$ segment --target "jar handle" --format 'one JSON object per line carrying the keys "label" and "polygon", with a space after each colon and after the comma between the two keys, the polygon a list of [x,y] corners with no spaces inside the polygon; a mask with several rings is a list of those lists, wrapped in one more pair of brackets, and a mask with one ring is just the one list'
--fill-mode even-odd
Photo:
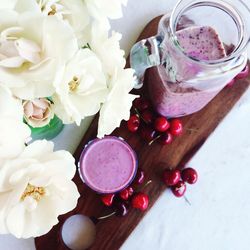
{"label": "jar handle", "polygon": [[145,71],[149,68],[160,65],[161,61],[160,43],[161,44],[163,40],[163,39],[161,35],[156,36],[146,39],[144,39],[136,43],[132,48],[130,54],[130,63],[131,67],[135,70],[136,77],[136,81],[135,88],[138,89],[142,87],[144,78]]}

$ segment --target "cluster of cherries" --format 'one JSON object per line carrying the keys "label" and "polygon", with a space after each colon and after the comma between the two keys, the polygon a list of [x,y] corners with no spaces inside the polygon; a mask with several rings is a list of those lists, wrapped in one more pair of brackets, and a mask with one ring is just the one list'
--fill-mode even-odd
{"label": "cluster of cherries", "polygon": [[249,74],[249,67],[247,64],[246,66],[235,78],[230,81],[227,85],[229,87],[233,86],[236,80],[238,80],[245,79]]}
{"label": "cluster of cherries", "polygon": [[151,145],[154,141],[159,140],[162,145],[167,145],[172,143],[173,137],[181,135],[183,131],[183,127],[181,121],[177,119],[168,120],[166,117],[157,115],[154,113],[149,101],[142,97],[138,97],[140,98],[135,99],[133,103],[133,108],[136,114],[132,114],[130,118],[127,122],[127,126],[129,131],[134,133],[138,132],[141,137]]}
{"label": "cluster of cherries", "polygon": [[145,181],[145,174],[143,170],[139,169],[138,168],[137,174],[131,186],[128,187],[116,194],[106,194],[101,196],[101,199],[104,205],[113,209],[116,216],[120,216],[122,217],[127,215],[131,206],[136,209],[138,209],[141,211],[145,211],[148,207],[149,202],[149,198],[148,195],[142,192],[136,192],[136,189],[142,185]]}
{"label": "cluster of cherries", "polygon": [[196,183],[198,179],[198,175],[196,170],[192,168],[186,168],[181,171],[177,169],[171,170],[168,169],[163,172],[163,180],[166,185],[171,188],[172,192],[176,197],[183,197],[186,191],[186,183],[190,184],[194,184]]}

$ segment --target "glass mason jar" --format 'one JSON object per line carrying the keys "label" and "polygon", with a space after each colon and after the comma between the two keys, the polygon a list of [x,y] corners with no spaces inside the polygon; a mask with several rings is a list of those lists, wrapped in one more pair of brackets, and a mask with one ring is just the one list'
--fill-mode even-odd
{"label": "glass mason jar", "polygon": [[[239,73],[244,69],[247,63],[247,47],[250,36],[250,11],[247,5],[241,0],[210,0],[206,1],[194,0],[181,0],[177,4],[171,14],[163,16],[158,27],[158,35],[141,41],[134,45],[131,51],[131,67],[135,69],[138,81],[137,88],[141,87],[147,69],[147,85],[148,93],[154,106],[159,113],[167,117],[178,117],[190,114],[200,110],[209,102]],[[193,39],[193,43],[189,43],[185,49],[187,39]],[[220,57],[214,56],[220,52],[222,53]],[[205,36],[209,39],[204,40]],[[217,48],[214,44],[218,44]],[[199,40],[201,37],[203,41]]]}

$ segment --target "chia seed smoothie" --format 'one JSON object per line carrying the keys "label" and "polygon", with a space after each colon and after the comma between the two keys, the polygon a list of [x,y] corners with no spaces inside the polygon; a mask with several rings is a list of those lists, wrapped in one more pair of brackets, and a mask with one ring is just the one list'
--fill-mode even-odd
{"label": "chia seed smoothie", "polygon": [[[220,90],[213,91],[209,90],[200,91],[193,88],[183,88],[178,86],[178,84],[170,83],[165,83],[161,80],[165,73],[165,69],[163,66],[159,66],[148,69],[145,81],[149,83],[148,86],[149,92],[150,97],[154,106],[158,113],[164,116],[169,117],[179,117],[194,113],[201,109],[217,95]],[[153,87],[150,83],[154,82]]]}
{"label": "chia seed smoothie", "polygon": [[196,59],[201,60],[215,60],[220,59],[226,56],[226,52],[224,46],[217,33],[213,28],[209,27],[204,27],[195,26],[186,28],[177,32],[176,35],[179,43],[181,47],[187,55]]}
{"label": "chia seed smoothie", "polygon": [[[185,81],[179,82],[172,79],[162,80],[166,78],[166,73],[170,79],[171,72],[166,72],[166,65],[160,65],[160,66],[148,69],[146,80],[148,83],[149,94],[156,109],[160,114],[169,117],[175,117],[187,115],[196,112],[202,108],[212,99],[213,99],[224,86],[221,83],[219,88],[195,89],[197,88],[188,86]],[[198,60],[205,60],[207,61],[220,59],[226,56],[226,50],[218,34],[213,28],[204,26],[193,26],[177,31],[176,35],[180,46],[185,54],[188,56]],[[188,64],[180,61],[175,73],[180,74],[188,79],[193,77],[202,70],[194,64]],[[171,53],[171,48],[166,52],[167,53]],[[170,56],[175,57],[174,52]],[[208,87],[210,83],[208,79],[207,83]]]}
{"label": "chia seed smoothie", "polygon": [[90,188],[99,193],[114,193],[119,191],[125,188],[130,184],[134,177],[136,173],[137,169],[137,158],[135,153],[131,147],[124,141],[116,137],[108,136],[102,139],[96,139],[89,144],[83,151],[80,160],[80,166],[79,170],[82,177],[84,181]]}

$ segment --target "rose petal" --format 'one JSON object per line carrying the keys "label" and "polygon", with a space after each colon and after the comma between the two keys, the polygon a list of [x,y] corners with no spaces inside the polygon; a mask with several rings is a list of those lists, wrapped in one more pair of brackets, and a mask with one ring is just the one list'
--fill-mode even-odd
{"label": "rose petal", "polygon": [[33,63],[35,64],[40,62],[41,60],[40,54],[39,53],[41,52],[41,48],[34,42],[30,40],[22,38],[21,38],[17,40],[16,39],[15,44],[20,56],[28,61]]}
{"label": "rose petal", "polygon": [[34,111],[33,105],[32,102],[28,101],[24,103],[24,113],[27,118],[31,117],[33,115]]}
{"label": "rose petal", "polygon": [[21,102],[21,100],[19,100],[16,98],[14,98],[10,90],[5,86],[0,83],[0,118],[2,118],[6,116],[14,118],[17,120],[22,121],[23,115],[23,108]]}
{"label": "rose petal", "polygon": [[27,196],[24,200],[23,202],[25,207],[28,212],[32,212],[33,211],[37,208],[38,202],[31,197],[29,196]]}
{"label": "rose petal", "polygon": [[36,99],[32,101],[35,106],[44,110],[45,110],[50,106],[50,102],[48,100],[41,98],[43,99]]}
{"label": "rose petal", "polygon": [[117,69],[116,74],[114,74],[109,84],[110,92],[106,102],[102,106],[100,111],[100,115],[98,125],[98,137],[100,138],[111,133],[115,128],[119,126],[122,120],[128,120],[130,115],[130,109],[133,101],[137,96],[129,94],[130,90],[132,90],[133,86],[134,78],[133,76],[134,72],[132,69],[127,69],[123,70]]}
{"label": "rose petal", "polygon": [[41,52],[41,48],[36,43],[31,40],[25,39],[26,38],[21,38],[15,41],[15,45],[21,50],[22,50],[32,53],[39,53]]}
{"label": "rose petal", "polygon": [[25,61],[25,59],[21,57],[10,57],[12,58],[7,58],[3,60],[0,61],[0,66],[8,68],[17,68],[21,66]]}
{"label": "rose petal", "polygon": [[0,158],[4,159],[5,158],[10,158],[18,156],[23,150],[25,146],[25,143],[26,139],[30,137],[31,132],[29,127],[21,121],[16,119],[10,118],[6,118],[8,117],[2,118],[0,115]]}
{"label": "rose petal", "polygon": [[26,215],[26,210],[25,206],[23,202],[19,203],[15,206],[11,208],[7,215],[6,222],[7,227],[10,233],[14,235],[15,237],[20,238],[23,236],[24,229],[25,231],[26,229],[27,231],[25,217],[26,219],[25,213]]}
{"label": "rose petal", "polygon": [[27,147],[25,149],[21,155],[24,158],[40,158],[42,159],[44,155],[48,154],[53,152],[54,147],[54,143],[51,141],[41,140],[37,140],[35,141]]}
{"label": "rose petal", "polygon": [[44,118],[43,117],[43,109],[39,108],[35,106],[33,106],[33,110],[34,108],[32,116],[35,118],[40,119]]}
{"label": "rose petal", "polygon": [[8,28],[2,31],[1,33],[1,37],[5,40],[7,40],[11,38],[12,39],[17,39],[20,34],[23,30],[23,28],[21,27],[12,27]]}

